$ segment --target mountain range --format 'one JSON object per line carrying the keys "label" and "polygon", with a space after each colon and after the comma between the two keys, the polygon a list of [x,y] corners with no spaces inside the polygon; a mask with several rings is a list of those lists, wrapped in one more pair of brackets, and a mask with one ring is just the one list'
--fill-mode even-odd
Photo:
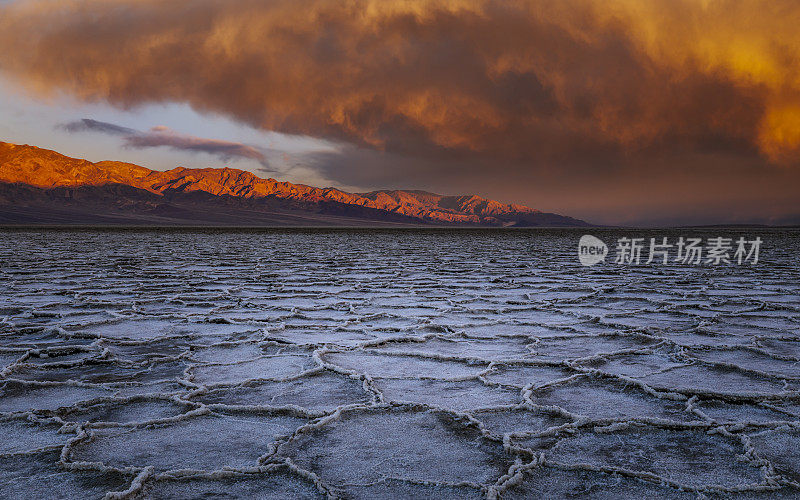
{"label": "mountain range", "polygon": [[539,211],[523,205],[507,204],[473,195],[447,196],[422,191],[384,190],[361,193],[350,193],[332,188],[319,188],[261,178],[250,172],[231,168],[188,169],[180,167],[165,171],[156,171],[133,164],[114,161],[92,162],[65,156],[56,152],[31,146],[0,142],[0,224],[91,224],[184,225],[284,226],[417,225],[474,226],[581,226],[589,224],[577,219]]}

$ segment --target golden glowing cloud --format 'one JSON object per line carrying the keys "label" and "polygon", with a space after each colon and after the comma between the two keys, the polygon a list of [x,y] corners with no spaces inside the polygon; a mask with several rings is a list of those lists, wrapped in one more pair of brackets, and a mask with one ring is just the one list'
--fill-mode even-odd
{"label": "golden glowing cloud", "polygon": [[424,155],[463,154],[545,164],[576,156],[683,148],[698,151],[721,149],[749,150],[772,162],[797,166],[800,156],[800,4],[795,0],[506,0],[397,0],[45,0],[20,2],[0,9],[0,71],[39,93],[66,91],[88,101],[107,101],[122,108],[149,102],[184,101],[199,110],[224,114],[264,129],[337,139],[368,147]]}

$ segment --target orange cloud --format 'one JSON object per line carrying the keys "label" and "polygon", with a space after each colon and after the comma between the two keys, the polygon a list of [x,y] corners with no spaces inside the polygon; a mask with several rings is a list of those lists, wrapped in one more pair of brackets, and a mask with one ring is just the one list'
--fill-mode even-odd
{"label": "orange cloud", "polygon": [[51,0],[18,2],[0,9],[0,71],[38,93],[65,91],[87,101],[105,101],[120,107],[167,101],[184,102],[201,111],[220,113],[263,129],[342,140],[370,148],[427,156],[468,155],[548,165],[568,158],[681,148],[690,150],[749,149],[771,162],[796,166],[800,160],[800,30],[800,4],[795,0],[508,0],[344,0],[173,0]]}

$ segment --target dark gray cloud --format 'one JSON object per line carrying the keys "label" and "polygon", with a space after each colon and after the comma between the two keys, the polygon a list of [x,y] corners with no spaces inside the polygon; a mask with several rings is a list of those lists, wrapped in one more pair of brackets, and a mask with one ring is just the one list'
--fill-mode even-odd
{"label": "dark gray cloud", "polygon": [[93,132],[122,137],[124,147],[135,149],[141,149],[165,147],[178,151],[194,153],[205,153],[215,156],[223,161],[239,158],[251,159],[261,163],[265,168],[269,167],[265,152],[257,147],[240,143],[213,139],[202,138],[179,133],[163,126],[156,126],[145,132],[140,131],[110,123],[85,118],[59,126],[62,129],[72,133]]}
{"label": "dark gray cloud", "polygon": [[133,129],[106,122],[86,118],[60,125],[59,128],[73,133],[80,132],[96,132],[111,135],[122,136],[135,135],[139,132]]}
{"label": "dark gray cloud", "polygon": [[263,164],[267,162],[264,152],[253,146],[247,145],[241,143],[196,137],[175,132],[163,126],[158,126],[145,133],[139,133],[125,137],[125,147],[139,149],[161,147],[166,147],[176,150],[197,153],[205,153],[213,155],[225,161],[235,158],[245,158],[255,160]]}

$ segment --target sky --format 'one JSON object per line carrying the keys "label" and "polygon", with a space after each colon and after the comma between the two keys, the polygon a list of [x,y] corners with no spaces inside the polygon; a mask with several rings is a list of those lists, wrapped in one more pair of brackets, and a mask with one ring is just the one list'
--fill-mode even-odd
{"label": "sky", "polygon": [[0,140],[30,144],[95,161],[112,158],[154,168],[228,166],[283,180],[355,191],[379,189],[421,189],[446,194],[474,194],[605,224],[654,225],[749,223],[800,225],[800,2],[785,0],[279,0],[0,0]]}

